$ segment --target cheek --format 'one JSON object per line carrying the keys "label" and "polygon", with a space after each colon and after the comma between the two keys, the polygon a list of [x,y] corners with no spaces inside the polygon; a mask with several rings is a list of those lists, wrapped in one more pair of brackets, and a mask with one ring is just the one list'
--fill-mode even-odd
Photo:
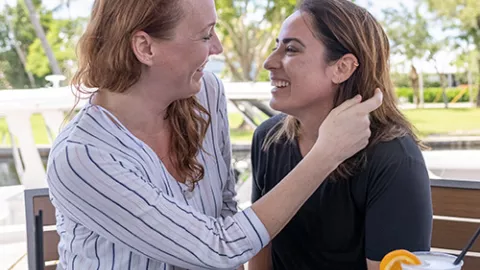
{"label": "cheek", "polygon": [[297,75],[293,83],[292,91],[292,95],[297,97],[295,99],[302,103],[308,103],[314,101],[318,101],[333,100],[335,89],[331,82],[331,80],[327,74],[324,69],[314,65],[306,65],[303,67],[309,66],[309,69],[300,69],[300,68],[296,71]]}
{"label": "cheek", "polygon": [[170,64],[175,67],[171,68],[173,69],[180,70],[184,70],[188,69],[190,71],[199,68],[204,61],[208,58],[209,53],[209,49],[207,44],[202,42],[203,43],[198,43],[193,45],[187,46],[180,46],[176,48],[175,53],[171,53],[173,55],[168,57],[171,59]]}
{"label": "cheek", "polygon": [[203,42],[196,44],[196,46],[193,46],[189,49],[191,50],[190,54],[191,60],[204,61],[206,60],[209,55],[210,49],[209,43],[207,42]]}

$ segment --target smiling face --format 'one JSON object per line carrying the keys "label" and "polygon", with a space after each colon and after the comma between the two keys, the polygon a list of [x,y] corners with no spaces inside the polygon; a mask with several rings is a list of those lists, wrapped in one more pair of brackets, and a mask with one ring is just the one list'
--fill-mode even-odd
{"label": "smiling face", "polygon": [[[182,0],[182,8],[185,14],[173,31],[173,37],[170,39],[155,39],[147,35],[144,49],[139,45],[137,51],[147,51],[151,57],[148,61],[144,61],[140,55],[136,57],[147,66],[142,76],[148,79],[149,83],[153,85],[161,85],[166,89],[172,89],[167,93],[160,93],[164,95],[171,95],[170,99],[174,100],[178,99],[187,98],[196,94],[201,89],[201,79],[203,75],[203,69],[207,62],[210,55],[221,53],[223,49],[215,32],[216,17],[215,5],[213,0]],[[145,35],[147,34],[141,32],[137,35]],[[147,40],[151,40],[150,44]]]}
{"label": "smiling face", "polygon": [[265,62],[264,67],[270,71],[270,78],[273,86],[272,93],[272,98],[270,104],[273,109],[295,116],[303,114],[315,110],[320,107],[332,109],[336,85],[331,81],[334,77],[334,66],[326,62],[325,57],[325,46],[314,35],[309,21],[310,15],[297,11],[289,17],[284,22],[277,40],[277,45],[275,49]]}

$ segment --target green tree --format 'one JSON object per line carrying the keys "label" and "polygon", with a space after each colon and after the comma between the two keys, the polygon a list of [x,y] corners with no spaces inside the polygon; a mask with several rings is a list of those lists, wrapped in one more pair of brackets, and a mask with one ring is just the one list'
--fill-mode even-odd
{"label": "green tree", "polygon": [[444,103],[445,108],[448,108],[448,100],[446,92],[447,85],[446,76],[447,76],[444,71],[439,68],[438,61],[438,52],[443,49],[445,49],[448,45],[448,40],[445,40],[447,39],[436,42],[432,42],[428,44],[427,45],[427,60],[433,62],[433,64],[440,82],[440,86],[442,90],[442,96]]}
{"label": "green tree", "polygon": [[[73,20],[58,20],[52,21],[50,28],[46,36],[47,40],[51,47],[62,74],[68,78],[75,62],[76,57],[75,52],[75,45],[78,36],[82,29],[82,23],[85,19],[80,18]],[[37,39],[30,45],[27,60],[27,69],[37,76],[42,77],[52,73],[48,59],[43,49],[43,47],[39,39]]]}
{"label": "green tree", "polygon": [[60,67],[55,57],[52,49],[49,43],[44,30],[41,24],[40,17],[32,0],[23,0],[28,10],[31,22],[34,28],[36,35],[40,41],[43,49],[48,59],[48,62],[54,74],[61,74]]}
{"label": "green tree", "polygon": [[[16,6],[12,7],[6,7],[0,15],[0,21],[5,22],[4,24],[0,23],[0,89],[9,88],[27,88],[47,85],[44,76],[52,73],[51,68],[40,39],[37,38],[34,28],[30,21],[28,11],[23,1],[18,1]],[[76,63],[74,48],[79,36],[83,30],[85,18],[69,19],[53,19],[53,10],[47,10],[43,8],[40,1],[35,1],[34,4],[36,9],[40,15],[40,20],[48,42],[58,63],[62,73],[68,78]],[[34,82],[32,84],[31,76]]]}
{"label": "green tree", "polygon": [[[263,80],[267,79],[267,73],[263,68],[263,63],[270,51],[275,45],[275,41],[283,21],[286,17],[292,13],[296,5],[296,0],[217,0],[216,3],[218,18],[218,33],[224,47],[224,51],[223,55],[226,68],[223,72],[233,81],[257,81],[259,78]],[[251,104],[265,113],[272,113],[271,108],[262,102],[258,101],[252,101],[249,103],[243,103],[239,101],[232,102],[251,119],[257,119]],[[239,128],[246,128],[248,123],[244,120]]]}
{"label": "green tree", "polygon": [[293,11],[296,4],[296,0],[217,0],[216,3],[219,21],[218,26],[219,35],[225,49],[223,54],[226,67],[226,72],[232,81],[256,81],[262,69],[263,62],[271,49],[275,43],[275,39],[278,34],[282,21]]}
{"label": "green tree", "polygon": [[[480,52],[480,1],[476,0],[444,0],[440,1],[434,0],[426,0],[431,11],[433,11],[439,18],[443,19],[447,27],[459,30],[460,34],[458,37],[462,40],[474,45],[477,51]],[[480,107],[480,80],[476,80],[479,88],[477,99],[477,107]],[[476,55],[477,66],[480,74],[480,53]]]}
{"label": "green tree", "polygon": [[[0,70],[2,78],[1,82],[0,89],[11,88],[28,88],[45,84],[44,79],[28,73],[26,66],[26,60],[29,46],[35,41],[36,37],[35,32],[29,20],[28,12],[23,2],[17,2],[15,6],[10,6],[6,5],[0,15],[0,21],[5,23],[0,23]],[[34,3],[38,8],[41,20],[42,27],[47,31],[52,20],[52,13],[41,8],[41,1],[35,1]]]}
{"label": "green tree", "polygon": [[419,93],[419,76],[414,63],[416,59],[421,59],[428,53],[428,44],[431,43],[432,38],[428,31],[428,24],[426,19],[422,14],[422,7],[419,3],[415,8],[413,12],[408,9],[403,3],[398,9],[391,8],[383,10],[384,17],[384,24],[391,43],[392,53],[403,55],[410,64],[411,65],[410,78],[410,82],[414,92],[415,101],[418,106],[420,100]]}

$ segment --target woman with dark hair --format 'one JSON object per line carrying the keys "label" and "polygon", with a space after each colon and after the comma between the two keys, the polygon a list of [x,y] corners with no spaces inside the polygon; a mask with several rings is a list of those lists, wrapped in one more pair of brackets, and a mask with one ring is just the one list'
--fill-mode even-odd
{"label": "woman with dark hair", "polygon": [[[309,155],[319,135],[318,130],[332,110],[355,95],[370,97],[375,93],[371,90],[378,86],[382,89],[384,98],[381,107],[370,114],[372,133],[367,147],[338,166],[319,187],[277,237],[249,263],[250,269],[322,269],[335,270],[378,269],[380,260],[393,249],[429,250],[432,224],[432,210],[429,177],[421,151],[421,144],[415,135],[412,126],[397,108],[394,91],[389,75],[389,41],[382,28],[369,12],[348,0],[305,0],[299,6],[298,10],[284,22],[277,41],[277,46],[265,62],[273,85],[271,107],[283,113],[264,122],[255,132],[252,147],[253,186],[252,201],[256,201],[276,187],[283,177]],[[322,166],[324,161],[318,161],[316,166]]]}
{"label": "woman with dark hair", "polygon": [[[222,53],[222,47],[215,33],[216,14],[213,0],[96,0],[87,28],[79,43],[79,66],[71,84],[78,92],[90,94],[89,101],[61,132],[53,144],[47,167],[47,178],[52,202],[57,211],[57,229],[60,236],[59,251],[61,269],[234,269],[250,259],[276,235],[325,178],[339,164],[366,146],[370,133],[368,114],[381,104],[382,96],[379,90],[374,98],[361,102],[359,97],[350,99],[333,111],[321,126],[315,149],[270,193],[249,208],[237,213],[234,178],[231,168],[231,153],[225,95],[220,80],[203,71],[210,55]],[[85,89],[96,89],[92,94]]]}

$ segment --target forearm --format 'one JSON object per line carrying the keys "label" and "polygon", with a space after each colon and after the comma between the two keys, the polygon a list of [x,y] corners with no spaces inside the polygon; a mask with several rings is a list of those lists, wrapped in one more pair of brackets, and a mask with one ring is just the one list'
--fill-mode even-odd
{"label": "forearm", "polygon": [[271,243],[264,248],[254,257],[248,262],[248,269],[251,270],[268,270],[272,269],[271,250]]}
{"label": "forearm", "polygon": [[[318,151],[311,151],[283,180],[264,196],[253,204],[251,208],[253,209],[260,220],[263,223],[271,238],[275,237],[291,219],[299,209],[328,176],[339,164],[326,155],[319,156]],[[281,211],[277,211],[274,209],[281,209]]]}
{"label": "forearm", "polygon": [[[129,249],[133,252],[153,259],[186,268],[231,269],[248,261],[269,241],[268,234],[251,208],[224,219],[209,217],[196,210],[191,206],[183,204],[157,190],[153,189],[145,181],[139,180],[137,174],[127,172],[130,164],[117,165],[116,158],[110,154],[89,146],[72,145],[68,147],[53,160],[47,171],[50,190],[57,209],[109,241]],[[85,170],[87,161],[89,170]]]}

